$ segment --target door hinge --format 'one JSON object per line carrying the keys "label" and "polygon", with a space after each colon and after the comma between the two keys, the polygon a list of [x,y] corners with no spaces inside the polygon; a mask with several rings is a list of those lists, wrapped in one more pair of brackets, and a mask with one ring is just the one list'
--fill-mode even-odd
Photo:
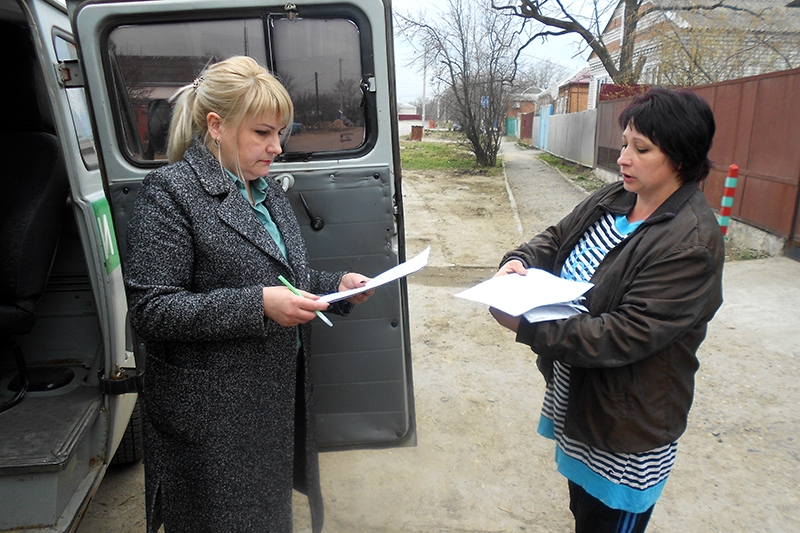
{"label": "door hinge", "polygon": [[105,395],[120,395],[132,393],[139,393],[142,389],[142,374],[137,373],[136,369],[119,369],[109,378],[103,377],[100,378],[100,384],[101,392]]}
{"label": "door hinge", "polygon": [[64,60],[55,65],[56,74],[60,85],[64,87],[83,87],[84,83],[79,61],[77,60]]}

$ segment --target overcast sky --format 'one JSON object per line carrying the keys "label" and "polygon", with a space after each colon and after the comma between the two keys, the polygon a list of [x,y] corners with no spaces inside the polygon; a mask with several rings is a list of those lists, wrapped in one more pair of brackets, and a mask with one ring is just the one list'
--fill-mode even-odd
{"label": "overcast sky", "polygon": [[[579,45],[580,41],[575,37],[571,36],[562,36],[549,39],[547,43],[541,44],[540,39],[528,46],[523,54],[529,62],[550,61],[565,68],[571,73],[578,70],[587,64],[588,51],[583,52],[579,57],[571,57],[578,51],[582,49]],[[395,31],[395,52],[397,96],[399,103],[411,103],[422,96],[423,88],[423,73],[421,68],[405,66],[418,52],[408,43],[406,39]],[[420,9],[425,9],[431,13],[447,11],[447,0],[392,0],[392,8],[394,12],[409,12],[415,13]],[[432,98],[436,91],[435,81],[428,79],[426,98]]]}

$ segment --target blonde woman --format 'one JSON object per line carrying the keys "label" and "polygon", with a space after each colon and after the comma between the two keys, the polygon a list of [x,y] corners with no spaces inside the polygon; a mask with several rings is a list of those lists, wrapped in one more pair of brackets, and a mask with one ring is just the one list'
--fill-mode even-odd
{"label": "blonde woman", "polygon": [[[308,494],[315,532],[322,529],[323,511],[319,480],[308,350],[309,321],[329,306],[313,295],[354,288],[369,278],[353,273],[316,271],[311,268],[297,220],[283,192],[274,180],[264,178],[281,149],[280,138],[293,119],[293,105],[287,92],[276,79],[249,57],[234,57],[211,66],[176,94],[168,151],[171,164],[150,173],[144,181],[128,226],[128,259],[125,276],[132,325],[147,343],[147,359],[143,390],[147,532],[155,533],[163,522],[166,533],[207,531],[292,532],[292,488]],[[344,314],[370,295],[366,293],[329,310]],[[297,297],[278,280],[281,274],[304,294]]]}

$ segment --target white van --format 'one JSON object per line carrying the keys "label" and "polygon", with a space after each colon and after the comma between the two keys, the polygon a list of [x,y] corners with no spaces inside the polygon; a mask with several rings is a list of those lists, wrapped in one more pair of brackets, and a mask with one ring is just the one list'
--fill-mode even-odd
{"label": "white van", "polygon": [[[280,76],[297,106],[293,132],[272,170],[296,209],[315,269],[340,270],[355,263],[359,271],[372,276],[405,260],[391,21],[389,0],[304,1],[290,4],[273,0],[150,0],[130,1],[0,0],[0,40],[4,61],[0,88],[5,115],[0,132],[0,389],[0,531],[72,532],[110,464],[138,461],[142,454],[137,392],[147,350],[129,328],[122,274],[126,259],[126,223],[143,176],[165,162],[171,96],[177,88],[191,82],[205,65],[233,55],[249,55]],[[314,328],[313,355],[320,447],[325,450],[414,445],[416,441],[406,285],[403,280],[382,288],[348,317],[335,317],[334,328]]]}

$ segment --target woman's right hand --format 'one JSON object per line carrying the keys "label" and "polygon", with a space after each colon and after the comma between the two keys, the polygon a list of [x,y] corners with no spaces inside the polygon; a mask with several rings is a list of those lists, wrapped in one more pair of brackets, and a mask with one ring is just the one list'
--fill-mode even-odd
{"label": "woman's right hand", "polygon": [[264,315],[283,326],[287,327],[296,326],[308,322],[314,318],[316,311],[324,311],[328,308],[329,304],[317,301],[319,297],[310,293],[301,290],[302,297],[296,295],[286,287],[277,286],[273,287],[263,287],[262,292]]}
{"label": "woman's right hand", "polygon": [[508,274],[512,273],[516,273],[522,275],[527,275],[527,270],[521,260],[512,259],[502,265],[498,271],[493,277],[497,277]]}

